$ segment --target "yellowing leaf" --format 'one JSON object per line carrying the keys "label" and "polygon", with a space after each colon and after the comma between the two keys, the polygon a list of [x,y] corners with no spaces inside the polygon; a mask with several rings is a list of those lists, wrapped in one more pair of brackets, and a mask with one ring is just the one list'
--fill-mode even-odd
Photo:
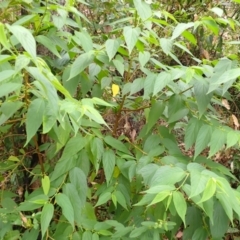
{"label": "yellowing leaf", "polygon": [[114,98],[119,92],[119,86],[115,84],[112,84],[112,92]]}

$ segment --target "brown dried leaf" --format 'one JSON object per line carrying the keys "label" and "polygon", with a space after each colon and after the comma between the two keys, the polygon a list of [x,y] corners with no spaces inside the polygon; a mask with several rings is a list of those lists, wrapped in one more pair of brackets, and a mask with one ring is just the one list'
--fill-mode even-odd
{"label": "brown dried leaf", "polygon": [[232,119],[234,124],[237,130],[239,127],[239,123],[237,118],[233,113],[232,115]]}
{"label": "brown dried leaf", "polygon": [[226,99],[222,99],[222,103],[224,107],[228,110],[230,110],[230,106],[227,100]]}

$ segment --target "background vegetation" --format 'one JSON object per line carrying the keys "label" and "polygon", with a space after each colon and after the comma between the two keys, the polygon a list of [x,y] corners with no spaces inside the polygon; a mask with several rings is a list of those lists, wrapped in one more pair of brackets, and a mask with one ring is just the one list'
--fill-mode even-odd
{"label": "background vegetation", "polygon": [[8,240],[51,239],[61,240],[136,239],[148,240],[169,239],[202,240],[239,239],[240,225],[239,149],[240,137],[239,126],[240,86],[239,49],[240,1],[195,1],[183,0],[161,1],[148,0],[72,1],[2,0],[0,4],[0,176],[0,239]]}

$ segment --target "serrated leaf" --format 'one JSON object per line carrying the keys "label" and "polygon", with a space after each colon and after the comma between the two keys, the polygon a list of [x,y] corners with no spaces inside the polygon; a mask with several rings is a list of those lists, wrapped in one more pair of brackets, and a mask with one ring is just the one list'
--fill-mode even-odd
{"label": "serrated leaf", "polygon": [[14,70],[3,70],[2,72],[1,70],[0,82],[4,81],[14,76],[16,73]]}
{"label": "serrated leaf", "polygon": [[208,199],[213,198],[211,197],[215,194],[216,188],[216,180],[212,178],[211,177],[208,181],[204,190],[203,195],[199,203],[201,203],[208,200]]}
{"label": "serrated leaf", "polygon": [[215,20],[210,17],[209,17],[205,19],[202,19],[203,24],[209,29],[216,35],[218,35],[219,31],[219,27]]}
{"label": "serrated leaf", "polygon": [[192,240],[207,239],[208,235],[208,233],[206,229],[202,227],[199,227],[194,233],[192,237]]}
{"label": "serrated leaf", "polygon": [[210,141],[212,134],[212,130],[211,126],[207,125],[203,125],[200,129],[197,136],[195,147],[194,159],[207,147]]}
{"label": "serrated leaf", "polygon": [[202,125],[202,122],[198,120],[199,119],[192,117],[188,123],[187,127],[185,131],[185,139],[184,137],[185,149],[187,150],[194,144],[196,140],[200,129]]}
{"label": "serrated leaf", "polygon": [[110,180],[111,180],[115,165],[115,156],[114,152],[110,149],[108,150],[106,150],[103,154],[102,160],[103,164],[103,167],[106,178],[107,184],[109,184]]}
{"label": "serrated leaf", "polygon": [[69,199],[69,197],[62,193],[58,193],[55,198],[58,205],[61,207],[62,211],[62,212],[64,216],[69,222],[72,226],[73,230],[74,228],[74,211],[71,203]]}
{"label": "serrated leaf", "polygon": [[170,191],[163,191],[159,193],[154,197],[154,198],[150,204],[149,203],[148,207],[154,204],[158,203],[162,201],[167,197],[171,195],[172,192]]}
{"label": "serrated leaf", "polygon": [[69,174],[70,182],[74,185],[77,192],[80,200],[81,200],[83,206],[86,202],[87,193],[88,189],[87,182],[87,178],[85,174],[82,169],[78,168],[79,167],[74,167],[74,168],[70,170]]}
{"label": "serrated leaf", "polygon": [[141,235],[147,231],[149,229],[145,226],[141,226],[141,227],[136,228],[130,233],[129,238],[136,238],[134,239],[138,238],[139,240],[140,235]]}
{"label": "serrated leaf", "polygon": [[195,170],[194,170],[190,172],[191,188],[191,193],[189,197],[190,198],[194,197],[198,195],[203,192],[206,186],[208,179],[205,175],[202,175],[199,171]]}
{"label": "serrated leaf", "polygon": [[79,134],[74,137],[70,138],[65,147],[62,155],[59,161],[63,160],[72,156],[73,156],[86,146],[87,142],[88,143],[87,139],[82,136],[82,135]]}
{"label": "serrated leaf", "polygon": [[226,141],[227,147],[225,148],[229,148],[233,146],[238,143],[238,142],[240,139],[239,133],[238,135],[235,131],[229,131],[227,135],[227,143]]}
{"label": "serrated leaf", "polygon": [[77,223],[80,224],[82,223],[81,212],[82,214],[82,209],[85,205],[85,199],[83,202],[83,197],[80,192],[73,183],[66,183],[63,188],[63,192],[67,197],[68,195],[69,199],[71,202],[74,212],[74,218]]}
{"label": "serrated leaf", "polygon": [[196,80],[194,84],[194,92],[196,96],[197,102],[198,107],[200,116],[202,116],[207,109],[208,105],[209,104],[212,97],[212,94],[210,93],[207,94],[209,87],[207,81],[206,81],[203,79],[199,80]]}
{"label": "serrated leaf", "polygon": [[106,192],[102,194],[99,196],[99,197],[97,202],[95,206],[96,207],[100,205],[104,204],[111,199],[111,193],[110,192]]}
{"label": "serrated leaf", "polygon": [[139,0],[134,0],[133,2],[136,9],[138,13],[138,14],[143,21],[147,20],[150,16],[151,18],[152,13],[151,9],[149,3],[148,5],[145,1]]}
{"label": "serrated leaf", "polygon": [[116,191],[115,194],[116,198],[118,203],[127,210],[128,210],[126,203],[126,200],[122,192],[118,191]]}
{"label": "serrated leaf", "polygon": [[93,50],[93,44],[91,36],[87,33],[89,32],[84,31],[80,32],[75,31],[75,35],[78,37],[81,42],[81,45],[83,49],[85,52],[89,52],[89,51]]}
{"label": "serrated leaf", "polygon": [[126,42],[127,48],[129,52],[130,55],[139,37],[140,33],[140,29],[138,28],[133,28],[129,26],[125,26],[127,27],[124,27],[123,31],[123,35]]}
{"label": "serrated leaf", "polygon": [[225,132],[218,129],[215,129],[212,135],[210,143],[210,147],[209,156],[207,157],[211,157],[212,156],[220,150],[224,145],[226,141],[226,134]]}
{"label": "serrated leaf", "polygon": [[194,26],[194,23],[192,22],[188,23],[179,23],[174,30],[171,38],[173,40],[180,36],[185,30],[189,28]]}
{"label": "serrated leaf", "polygon": [[159,118],[162,114],[165,108],[165,106],[162,102],[158,101],[156,101],[156,102],[152,104],[148,117],[147,124],[147,129],[146,133],[148,133],[151,128],[155,125]]}
{"label": "serrated leaf", "polygon": [[92,52],[87,52],[82,54],[78,57],[77,58],[73,63],[70,71],[70,75],[69,79],[70,79],[78,75],[79,74],[86,68],[91,64],[94,58],[94,56]]}
{"label": "serrated leaf", "polygon": [[160,72],[162,73],[158,74],[157,78],[156,78],[154,86],[153,95],[155,95],[161,91],[167,84],[171,82],[172,78],[171,80],[171,74],[167,72]]}
{"label": "serrated leaf", "polygon": [[122,77],[124,73],[124,66],[123,62],[118,59],[115,59],[112,61],[117,70],[121,75]]}
{"label": "serrated leaf", "polygon": [[184,224],[185,228],[186,226],[186,224],[185,217],[187,209],[187,205],[186,201],[183,196],[183,194],[177,191],[176,191],[174,192],[173,193],[173,202],[176,210],[178,214],[182,220]]}
{"label": "serrated leaf", "polygon": [[50,188],[50,180],[48,176],[46,175],[44,175],[42,179],[41,179],[43,191],[45,195],[48,195]]}
{"label": "serrated leaf", "polygon": [[135,79],[131,85],[131,88],[130,95],[132,95],[142,90],[144,86],[144,78],[138,78],[136,79]]}
{"label": "serrated leaf", "polygon": [[161,38],[160,40],[160,44],[163,51],[167,56],[170,52],[171,52],[173,44],[173,40],[164,38]]}
{"label": "serrated leaf", "polygon": [[29,30],[21,26],[17,25],[12,25],[14,26],[7,25],[8,29],[10,30],[20,43],[27,52],[28,52],[31,57],[36,58],[36,44],[35,40],[33,36]]}
{"label": "serrated leaf", "polygon": [[231,201],[228,194],[223,192],[217,192],[216,195],[216,197],[220,202],[224,210],[230,221],[234,220],[233,219],[233,211],[232,207],[230,203]]}
{"label": "serrated leaf", "polygon": [[117,139],[116,139],[111,136],[106,136],[104,139],[105,143],[106,143],[115,149],[125,153],[128,154],[132,155],[131,154],[130,152],[127,148],[122,142]]}
{"label": "serrated leaf", "polygon": [[10,45],[7,39],[6,32],[5,34],[4,24],[2,23],[0,23],[0,42],[3,46],[4,48],[9,49],[10,49]]}
{"label": "serrated leaf", "polygon": [[220,85],[224,83],[231,82],[233,80],[234,80],[240,76],[240,68],[235,68],[233,69],[229,69],[224,72],[217,78],[216,77],[216,81],[215,81],[210,84],[208,93],[213,91],[218,88],[219,88]]}
{"label": "serrated leaf", "polygon": [[105,44],[106,48],[106,51],[110,61],[111,61],[116,54],[118,50],[118,49],[120,46],[120,40],[118,39],[108,39]]}
{"label": "serrated leaf", "polygon": [[145,51],[143,52],[139,52],[139,62],[142,68],[143,67],[144,67],[149,60],[150,60],[151,54],[149,52]]}
{"label": "serrated leaf", "polygon": [[41,217],[41,230],[42,236],[43,238],[48,228],[53,217],[54,210],[54,206],[52,204],[48,203],[44,205],[42,210]]}
{"label": "serrated leaf", "polygon": [[26,145],[32,138],[36,133],[41,125],[43,120],[43,117],[45,109],[45,103],[43,99],[41,98],[37,98],[39,99],[36,99],[31,102],[26,115],[26,124],[27,140],[25,144],[26,147]]}
{"label": "serrated leaf", "polygon": [[210,228],[211,234],[214,239],[222,239],[227,231],[229,227],[229,220],[224,210],[219,201],[215,201],[214,208],[213,219],[213,223],[210,223]]}
{"label": "serrated leaf", "polygon": [[46,36],[42,35],[40,35],[36,37],[36,41],[43,45],[45,47],[51,52],[59,58],[61,58],[61,56],[57,50],[56,45],[54,45],[54,42]]}

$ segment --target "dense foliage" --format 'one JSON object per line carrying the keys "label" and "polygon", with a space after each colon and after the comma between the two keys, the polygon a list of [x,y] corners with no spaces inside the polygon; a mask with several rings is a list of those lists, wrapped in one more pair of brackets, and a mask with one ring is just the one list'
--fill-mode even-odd
{"label": "dense foliage", "polygon": [[239,0],[232,2],[175,0],[169,1],[119,0],[105,1],[63,1],[5,0],[0,2],[0,137],[1,144],[0,163],[0,239],[8,240],[51,239],[61,240],[136,239],[148,240],[169,239],[221,239],[227,235],[233,239],[239,232],[240,209],[239,164],[239,152],[240,134],[238,130],[240,75],[238,42],[239,18]]}

